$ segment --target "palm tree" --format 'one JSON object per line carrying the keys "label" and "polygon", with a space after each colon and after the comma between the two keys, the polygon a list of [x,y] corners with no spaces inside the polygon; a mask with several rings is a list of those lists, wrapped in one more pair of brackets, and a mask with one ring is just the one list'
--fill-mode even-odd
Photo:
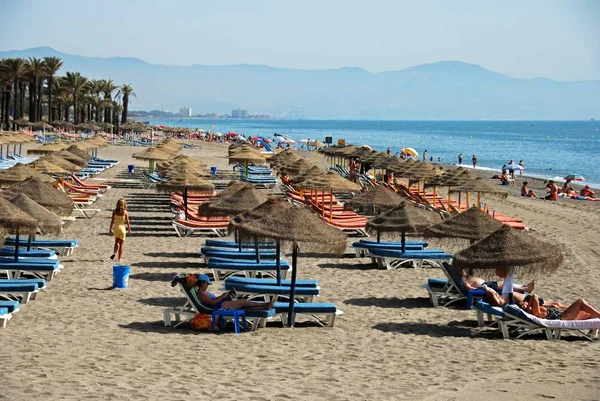
{"label": "palm tree", "polygon": [[87,78],[83,77],[79,72],[67,72],[63,79],[63,83],[72,99],[73,104],[74,116],[74,123],[77,124],[79,123],[79,115],[78,111],[79,103],[82,93],[87,83]]}
{"label": "palm tree", "polygon": [[10,96],[10,86],[8,85],[7,78],[3,72],[5,68],[5,61],[3,58],[0,62],[0,128],[6,127],[8,131],[8,96]]}
{"label": "palm tree", "polygon": [[[112,79],[108,79],[110,80],[102,80],[102,91],[104,95],[104,99],[111,101],[112,101],[112,95],[115,90],[119,87],[115,85]],[[107,109],[105,116],[105,122],[111,122],[112,124],[111,118],[111,114]]]}
{"label": "palm tree", "polygon": [[41,110],[42,84],[46,68],[43,60],[38,58],[30,58],[26,63],[26,68],[29,79],[29,119],[31,122],[35,122],[41,119]]}
{"label": "palm tree", "polygon": [[[10,58],[4,60],[1,73],[9,87],[12,86],[12,90],[8,94],[8,98],[4,100],[9,104],[12,92],[14,92],[13,111],[13,120],[22,117],[22,106],[20,110],[18,106],[23,104],[19,102],[21,98],[19,91],[22,87],[22,82],[24,79],[26,73],[24,60],[19,58]],[[8,112],[6,115],[7,128],[8,126]]]}
{"label": "palm tree", "polygon": [[44,57],[45,67],[45,77],[48,87],[48,121],[54,121],[53,98],[53,87],[57,81],[56,74],[63,64],[63,62],[60,58],[56,57]]}
{"label": "palm tree", "polygon": [[122,104],[123,109],[122,113],[121,122],[123,123],[127,122],[128,107],[129,99],[130,96],[136,97],[136,93],[134,92],[132,87],[131,84],[124,84],[120,87],[119,92],[123,97],[123,106]]}

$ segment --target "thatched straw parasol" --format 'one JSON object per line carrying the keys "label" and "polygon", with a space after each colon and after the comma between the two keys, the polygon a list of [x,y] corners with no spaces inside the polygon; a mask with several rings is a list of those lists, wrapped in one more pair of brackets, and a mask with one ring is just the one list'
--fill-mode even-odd
{"label": "thatched straw parasol", "polygon": [[47,160],[42,159],[38,159],[28,165],[32,167],[37,171],[44,172],[50,174],[63,174],[68,172],[66,170],[52,163]]}
{"label": "thatched straw parasol", "polygon": [[87,163],[84,159],[67,150],[63,150],[52,154],[54,155],[52,156],[56,156],[61,158],[69,162],[81,167],[85,167]]}
{"label": "thatched straw parasol", "polygon": [[307,180],[311,178],[323,175],[327,173],[327,171],[317,166],[314,166],[300,174],[295,176],[288,181],[293,184],[297,184]]}
{"label": "thatched straw parasol", "polygon": [[50,122],[50,125],[55,126],[62,127],[70,129],[74,128],[74,124],[70,122],[62,120],[57,120]]}
{"label": "thatched straw parasol", "polygon": [[489,182],[486,179],[477,177],[475,180],[469,181],[451,189],[450,189],[449,193],[461,193],[463,192],[467,194],[466,196],[467,204],[468,206],[468,192],[477,192],[477,205],[479,205],[481,199],[481,194],[484,193],[489,196],[499,199],[507,199],[508,193],[500,187]]}
{"label": "thatched straw parasol", "polygon": [[7,234],[5,230],[0,226],[0,245],[4,244],[5,239]]}
{"label": "thatched straw parasol", "polygon": [[304,173],[314,166],[304,159],[301,158],[294,161],[289,161],[283,165],[279,165],[278,171],[283,175],[292,176],[296,176]]}
{"label": "thatched straw parasol", "polygon": [[468,240],[472,243],[485,237],[495,231],[502,226],[502,223],[494,219],[482,211],[477,207],[472,207],[466,211],[452,216],[437,224],[426,229],[422,235],[426,238],[463,239]]}
{"label": "thatched straw parasol", "polygon": [[31,124],[30,125],[31,128],[41,130],[53,130],[54,128],[53,126],[43,121],[39,121]]}
{"label": "thatched straw parasol", "polygon": [[246,179],[249,175],[248,163],[251,162],[260,163],[264,163],[265,160],[261,153],[253,146],[244,144],[240,147],[236,149],[234,154],[230,152],[229,157],[229,164],[233,164],[243,162],[245,167]]}
{"label": "thatched straw parasol", "polygon": [[138,159],[145,160],[149,161],[149,172],[151,175],[154,171],[154,165],[155,161],[168,160],[172,158],[172,154],[162,149],[159,149],[155,147],[152,147],[140,152],[138,152],[133,154],[133,158]]}
{"label": "thatched straw parasol", "polygon": [[47,154],[57,152],[62,150],[66,148],[68,146],[61,143],[52,143],[50,144],[44,144],[38,147],[34,148],[28,150],[27,154],[34,154],[32,155],[39,154]]}
{"label": "thatched straw parasol", "polygon": [[31,123],[29,121],[25,120],[22,118],[12,121],[15,122],[13,123],[19,126],[31,126]]}
{"label": "thatched straw parasol", "polygon": [[52,178],[39,172],[28,166],[20,163],[17,164],[9,168],[4,170],[0,170],[0,184],[12,184],[17,183],[23,181],[28,178],[33,177],[37,177],[41,180],[47,182],[51,182]]}
{"label": "thatched straw parasol", "polygon": [[478,275],[491,276],[496,268],[510,268],[512,274],[527,276],[549,274],[559,268],[564,258],[563,254],[558,246],[538,240],[530,234],[513,229],[506,225],[502,225],[499,229],[469,247],[455,254],[453,260],[453,266],[458,269],[474,269]]}
{"label": "thatched straw parasol", "polygon": [[19,240],[19,236],[21,233],[34,234],[37,228],[37,221],[31,216],[4,198],[0,197],[0,225],[4,230],[6,232],[11,233],[16,235],[15,254],[14,253],[15,262],[18,262]]}
{"label": "thatched straw parasol", "polygon": [[2,196],[9,199],[21,193],[26,195],[37,203],[54,213],[60,216],[70,216],[75,206],[73,201],[68,195],[49,184],[41,181],[40,178],[32,177],[5,190],[0,193]]}
{"label": "thatched straw parasol", "polygon": [[75,128],[82,130],[99,131],[102,129],[100,126],[96,125],[91,122],[84,122],[86,123],[81,123],[75,126]]}
{"label": "thatched straw parasol", "polygon": [[[333,192],[334,190],[342,192],[358,192],[362,189],[359,185],[343,178],[339,174],[332,172],[327,172],[326,174],[310,177],[306,180],[297,184],[302,189],[321,190],[323,195],[322,213],[322,217],[325,217],[325,191],[329,189],[330,200],[333,200]],[[333,202],[330,201],[329,206],[330,222],[333,218]]]}
{"label": "thatched straw parasol", "polygon": [[188,207],[187,196],[188,190],[192,190],[203,193],[214,193],[214,185],[211,183],[195,175],[189,173],[185,173],[180,175],[171,177],[165,182],[157,184],[157,191],[162,192],[182,191],[184,198],[184,204],[186,219],[188,218]]}
{"label": "thatched straw parasol", "polygon": [[211,217],[214,216],[233,216],[255,208],[266,201],[267,197],[263,192],[258,190],[252,186],[244,186],[235,192],[235,196],[228,196],[201,204],[198,211],[203,215]]}
{"label": "thatched straw parasol", "polygon": [[49,154],[39,158],[38,161],[43,160],[47,161],[69,172],[75,172],[83,170],[81,167],[65,159],[54,154]]}
{"label": "thatched straw parasol", "polygon": [[90,155],[84,150],[76,145],[73,145],[69,147],[65,150],[75,155],[84,160],[89,160],[93,157]]}
{"label": "thatched straw parasol", "polygon": [[386,212],[371,219],[367,223],[367,228],[377,232],[377,241],[380,242],[380,233],[401,233],[402,248],[402,252],[405,252],[405,238],[407,234],[412,235],[418,235],[422,234],[424,230],[440,221],[441,217],[437,214],[414,206],[406,202],[402,202],[400,205]]}
{"label": "thatched straw parasol", "polygon": [[59,216],[51,212],[31,199],[26,194],[19,194],[10,200],[10,202],[34,218],[37,222],[37,227],[46,234],[51,233],[57,234],[61,232],[62,226],[62,222]]}
{"label": "thatched straw parasol", "polygon": [[367,212],[372,212],[390,209],[396,207],[402,202],[402,198],[393,192],[381,186],[376,186],[368,188],[357,196],[349,199],[345,202],[344,207],[348,209],[361,209]]}
{"label": "thatched straw parasol", "polygon": [[[233,218],[230,223],[230,229],[238,229],[240,241],[244,238],[257,240],[262,239],[276,239],[278,246],[282,242],[288,242],[292,244],[292,275],[290,289],[288,317],[288,326],[292,327],[295,319],[294,309],[299,243],[310,244],[310,247],[334,253],[343,253],[346,248],[346,235],[339,230],[325,223],[308,209],[295,207],[285,201],[270,199],[256,208]],[[277,278],[279,286],[281,283],[279,258],[277,258],[278,270]]]}

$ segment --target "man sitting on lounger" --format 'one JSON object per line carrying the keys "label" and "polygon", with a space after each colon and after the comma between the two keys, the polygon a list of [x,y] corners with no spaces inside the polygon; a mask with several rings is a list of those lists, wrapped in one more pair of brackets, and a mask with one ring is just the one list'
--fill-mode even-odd
{"label": "man sitting on lounger", "polygon": [[[476,277],[465,272],[461,268],[458,274],[461,279],[463,286],[466,290],[474,290],[485,286],[492,289],[498,293],[502,292],[504,281],[486,281],[478,277]],[[535,286],[535,281],[531,281],[531,282],[525,285],[514,285],[513,289],[518,292],[524,292],[528,293],[532,292]]]}
{"label": "man sitting on lounger", "polygon": [[233,310],[244,309],[267,310],[273,308],[274,300],[268,303],[258,302],[253,302],[246,299],[232,299],[232,295],[230,291],[217,296],[207,291],[208,286],[212,284],[207,274],[200,274],[198,277],[198,295],[202,303],[210,306],[214,309],[228,309]]}

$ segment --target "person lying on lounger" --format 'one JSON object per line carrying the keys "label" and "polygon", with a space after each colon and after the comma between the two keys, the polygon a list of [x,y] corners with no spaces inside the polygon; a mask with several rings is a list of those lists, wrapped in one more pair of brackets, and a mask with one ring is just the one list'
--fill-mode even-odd
{"label": "person lying on lounger", "polygon": [[[536,295],[525,294],[518,292],[514,292],[513,297],[514,301],[518,304],[523,302],[527,303],[531,302],[532,297],[536,296],[539,305],[543,305],[547,307],[553,307],[561,309],[566,309],[567,307],[563,305],[558,302],[549,301],[545,301],[541,298]],[[501,307],[506,304],[505,299],[496,291],[492,287],[484,286],[486,293],[484,299],[489,303],[494,306],[499,306]]]}
{"label": "person lying on lounger", "polygon": [[594,308],[584,300],[580,298],[568,307],[564,307],[564,305],[557,306],[547,305],[548,304],[541,305],[537,296],[534,295],[527,301],[518,302],[517,305],[525,311],[539,318],[553,320],[584,320],[600,318],[600,312]]}
{"label": "person lying on lounger", "polygon": [[[480,288],[484,286],[491,288],[498,293],[501,292],[505,281],[486,281],[478,277],[470,275],[461,269],[458,273],[461,279],[463,286],[466,290],[474,290]],[[518,292],[525,292],[529,293],[533,291],[535,287],[535,281],[531,281],[531,282],[525,285],[514,285],[513,289]]]}
{"label": "person lying on lounger", "polygon": [[212,284],[210,278],[205,274],[200,274],[198,277],[198,295],[203,304],[212,306],[215,309],[229,309],[233,310],[242,309],[252,309],[267,310],[273,308],[274,300],[268,303],[258,302],[253,302],[246,299],[232,299],[232,292],[227,292],[217,296],[207,291],[208,286]]}

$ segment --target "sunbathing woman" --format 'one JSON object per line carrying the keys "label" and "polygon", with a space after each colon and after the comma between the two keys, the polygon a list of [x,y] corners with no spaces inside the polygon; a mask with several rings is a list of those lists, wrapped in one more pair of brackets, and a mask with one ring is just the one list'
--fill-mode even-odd
{"label": "sunbathing woman", "polygon": [[[474,290],[480,288],[484,286],[491,288],[498,293],[502,291],[504,281],[496,282],[498,281],[486,281],[478,277],[467,274],[464,270],[460,270],[458,274],[461,278],[463,286],[466,290]],[[535,281],[531,281],[531,282],[525,285],[514,285],[513,289],[518,292],[524,292],[529,293],[533,291],[535,287]]]}
{"label": "sunbathing woman", "polygon": [[131,226],[127,209],[127,205],[125,199],[122,198],[117,201],[116,207],[113,212],[109,228],[109,235],[114,233],[115,242],[114,244],[113,253],[110,258],[112,261],[118,254],[117,261],[121,263],[124,247],[124,242],[127,234],[131,234]]}
{"label": "sunbathing woman", "polygon": [[541,305],[537,296],[533,295],[528,302],[519,302],[518,305],[525,311],[539,318],[553,320],[584,320],[600,318],[600,313],[584,300],[580,298],[571,305],[569,307],[548,305]]}
{"label": "sunbathing woman", "polygon": [[231,292],[224,293],[219,296],[217,296],[207,291],[208,286],[212,284],[210,278],[205,274],[200,274],[198,277],[198,294],[203,304],[212,306],[215,309],[232,309],[230,310],[244,309],[267,310],[273,308],[274,301],[267,303],[257,302],[253,302],[246,299],[231,299]]}

